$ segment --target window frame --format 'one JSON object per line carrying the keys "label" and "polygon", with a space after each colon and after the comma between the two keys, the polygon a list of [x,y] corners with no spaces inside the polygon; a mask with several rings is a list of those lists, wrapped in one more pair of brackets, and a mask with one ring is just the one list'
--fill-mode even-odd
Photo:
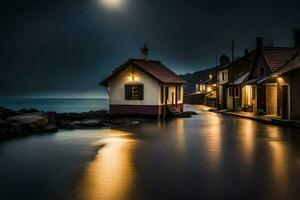
{"label": "window frame", "polygon": [[[125,84],[124,89],[125,87],[125,100],[128,101],[133,101],[144,100],[144,85],[142,84]],[[134,97],[133,94],[133,92],[134,86],[137,91],[134,93],[136,93]]]}

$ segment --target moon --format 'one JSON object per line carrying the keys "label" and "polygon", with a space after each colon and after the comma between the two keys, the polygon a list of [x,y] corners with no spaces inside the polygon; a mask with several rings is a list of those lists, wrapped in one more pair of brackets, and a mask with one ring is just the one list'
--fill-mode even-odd
{"label": "moon", "polygon": [[110,9],[117,9],[121,8],[122,4],[124,1],[125,0],[101,0],[101,3],[106,7]]}

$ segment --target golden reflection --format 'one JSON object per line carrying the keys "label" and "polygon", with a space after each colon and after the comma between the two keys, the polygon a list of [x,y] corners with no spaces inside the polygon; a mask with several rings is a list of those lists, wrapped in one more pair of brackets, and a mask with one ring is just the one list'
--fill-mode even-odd
{"label": "golden reflection", "polygon": [[186,148],[185,133],[184,124],[184,119],[177,119],[176,122],[176,135],[177,147],[179,151],[179,153],[181,153],[184,157],[184,153]]}
{"label": "golden reflection", "polygon": [[288,155],[287,148],[284,142],[272,141],[270,143],[272,158],[272,165],[271,163],[272,169],[272,174],[274,185],[276,189],[278,195],[278,199],[286,199],[286,198],[288,194],[288,165],[287,167],[288,159]]}
{"label": "golden reflection", "polygon": [[112,138],[108,138],[100,141],[106,145],[99,150],[95,160],[90,163],[87,167],[79,184],[79,199],[94,200],[113,200],[122,198],[124,199],[129,198],[131,188],[134,182],[135,176],[135,171],[132,160],[132,150],[136,147],[137,143],[136,141],[126,137],[126,132],[119,131],[113,130],[109,130],[113,133]]}
{"label": "golden reflection", "polygon": [[206,149],[208,161],[209,161],[211,169],[217,170],[220,169],[221,156],[222,150],[222,139],[221,126],[221,122],[220,117],[214,114],[209,114],[211,115],[207,115],[207,121],[211,122],[212,123],[209,127],[209,129],[205,130],[206,134],[203,142]]}
{"label": "golden reflection", "polygon": [[240,135],[239,139],[240,139],[238,143],[241,154],[241,156],[240,156],[246,166],[250,167],[248,168],[243,168],[243,170],[247,169],[251,169],[250,168],[253,163],[255,144],[255,143],[256,123],[250,120],[245,120],[239,130],[240,131],[239,135]]}
{"label": "golden reflection", "polygon": [[268,137],[270,137],[274,139],[281,139],[281,132],[279,127],[273,126],[268,126],[267,129]]}

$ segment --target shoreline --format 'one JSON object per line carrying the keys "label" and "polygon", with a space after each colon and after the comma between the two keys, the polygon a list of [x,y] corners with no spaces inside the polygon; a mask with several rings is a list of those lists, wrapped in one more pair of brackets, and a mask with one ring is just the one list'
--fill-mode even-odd
{"label": "shoreline", "polygon": [[[77,113],[73,112],[67,113],[47,112],[41,111],[34,109],[22,109],[18,111],[2,107],[0,107],[0,141],[24,136],[28,136],[36,134],[56,133],[60,129],[64,130],[89,129],[95,129],[108,127],[116,125],[121,126],[126,126],[135,125],[151,121],[158,120],[157,117],[145,116],[136,116],[114,115],[110,115],[106,110],[83,112]],[[187,112],[181,117],[190,117],[196,113],[191,112]]]}

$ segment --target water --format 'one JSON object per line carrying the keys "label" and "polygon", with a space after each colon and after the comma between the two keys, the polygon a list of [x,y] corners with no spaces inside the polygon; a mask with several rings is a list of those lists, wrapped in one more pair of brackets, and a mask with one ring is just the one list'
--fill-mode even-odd
{"label": "water", "polygon": [[32,108],[37,109],[43,111],[69,112],[87,112],[93,110],[93,111],[100,110],[108,110],[108,99],[50,99],[44,98],[23,99],[19,98],[15,99],[1,99],[0,97],[0,106],[6,107],[7,108],[19,110],[22,109],[28,109]]}
{"label": "water", "polygon": [[35,136],[8,141],[0,144],[0,200],[29,199],[48,199],[113,200],[117,199],[128,200],[153,199],[274,199],[300,199],[300,131],[267,125],[249,120],[200,111],[199,115],[189,119],[176,119],[163,122],[152,122],[141,125],[110,129],[96,130],[64,131],[51,135]]}

